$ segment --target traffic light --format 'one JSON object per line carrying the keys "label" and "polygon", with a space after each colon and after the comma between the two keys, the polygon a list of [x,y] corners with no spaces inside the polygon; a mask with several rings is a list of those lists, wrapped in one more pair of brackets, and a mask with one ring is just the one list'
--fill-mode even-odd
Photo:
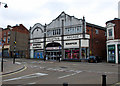
{"label": "traffic light", "polygon": [[16,41],[14,41],[14,44],[16,44]]}

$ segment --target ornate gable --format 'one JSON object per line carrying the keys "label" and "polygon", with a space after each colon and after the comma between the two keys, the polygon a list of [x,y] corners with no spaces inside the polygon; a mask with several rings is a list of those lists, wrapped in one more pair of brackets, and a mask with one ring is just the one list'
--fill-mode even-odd
{"label": "ornate gable", "polygon": [[58,27],[62,27],[62,20],[66,21],[65,22],[64,25],[66,26],[64,27],[76,25],[81,25],[82,23],[82,19],[78,19],[73,16],[71,16],[67,14],[64,13],[66,12],[62,12],[60,15],[49,24],[47,25],[47,29],[57,28]]}

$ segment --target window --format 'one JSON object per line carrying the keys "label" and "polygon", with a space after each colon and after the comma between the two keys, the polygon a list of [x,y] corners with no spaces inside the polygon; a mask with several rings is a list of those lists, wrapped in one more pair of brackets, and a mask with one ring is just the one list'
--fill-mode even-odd
{"label": "window", "polygon": [[59,31],[59,36],[61,33],[61,29],[59,29],[58,33]]}
{"label": "window", "polygon": [[54,29],[53,31],[53,36],[54,34]]}
{"label": "window", "polygon": [[107,36],[106,32],[105,31],[105,36]]}
{"label": "window", "polygon": [[6,33],[4,33],[4,36],[6,36]]}
{"label": "window", "polygon": [[4,37],[3,41],[6,42],[6,37]]}
{"label": "window", "polygon": [[82,33],[82,27],[80,25],[79,29],[80,27],[80,33]]}
{"label": "window", "polygon": [[99,34],[99,30],[95,30],[95,33],[98,34]]}
{"label": "window", "polygon": [[9,35],[12,33],[9,31],[8,34]]}
{"label": "window", "polygon": [[8,37],[7,43],[11,42],[10,41],[10,37]]}
{"label": "window", "polygon": [[108,35],[111,36],[112,36],[112,29],[109,29],[108,31]]}

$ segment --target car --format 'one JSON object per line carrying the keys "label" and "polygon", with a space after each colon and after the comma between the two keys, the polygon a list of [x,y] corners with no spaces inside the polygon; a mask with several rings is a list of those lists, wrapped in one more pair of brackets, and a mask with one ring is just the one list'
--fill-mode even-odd
{"label": "car", "polygon": [[101,62],[101,60],[99,56],[91,56],[88,58],[88,62],[92,63],[96,63]]}

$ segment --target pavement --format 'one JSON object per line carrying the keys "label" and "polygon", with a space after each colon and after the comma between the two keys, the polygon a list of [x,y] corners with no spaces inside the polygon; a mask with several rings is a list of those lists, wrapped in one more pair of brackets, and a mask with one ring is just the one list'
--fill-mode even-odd
{"label": "pavement", "polygon": [[[3,70],[2,75],[6,75],[9,74],[22,70],[25,66],[18,62],[17,61],[19,59],[16,59],[15,65],[14,63],[13,65],[13,60],[8,58],[7,59],[3,59]],[[1,64],[1,60],[0,62]]]}

